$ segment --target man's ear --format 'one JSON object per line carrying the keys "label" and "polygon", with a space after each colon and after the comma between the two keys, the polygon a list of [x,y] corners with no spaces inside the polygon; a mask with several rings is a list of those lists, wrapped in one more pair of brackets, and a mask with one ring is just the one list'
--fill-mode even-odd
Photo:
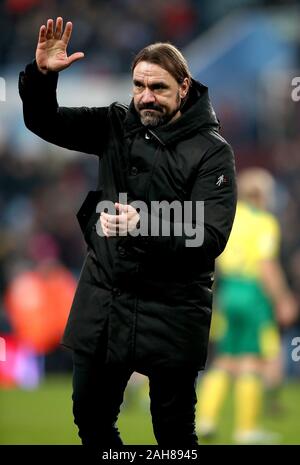
{"label": "man's ear", "polygon": [[180,95],[181,99],[184,99],[187,95],[189,88],[189,81],[187,77],[186,77],[182,83],[180,87]]}

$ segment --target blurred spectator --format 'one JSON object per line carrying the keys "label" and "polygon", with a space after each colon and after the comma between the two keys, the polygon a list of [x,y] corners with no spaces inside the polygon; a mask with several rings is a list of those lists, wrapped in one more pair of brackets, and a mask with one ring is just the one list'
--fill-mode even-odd
{"label": "blurred spectator", "polygon": [[270,212],[275,200],[274,182],[268,171],[256,168],[243,171],[238,178],[239,201],[231,235],[226,248],[217,261],[218,276],[216,294],[216,302],[222,327],[217,345],[217,353],[212,368],[204,377],[199,399],[197,424],[199,434],[205,437],[215,434],[220,410],[232,377],[234,384],[235,430],[234,442],[255,444],[279,439],[260,429],[259,424],[262,405],[263,379],[270,391],[269,399],[272,403],[272,407],[277,406],[275,395],[282,381],[281,346],[278,326],[287,327],[293,324],[297,316],[297,303],[286,282],[285,276],[278,259],[280,240],[280,231],[276,218]]}

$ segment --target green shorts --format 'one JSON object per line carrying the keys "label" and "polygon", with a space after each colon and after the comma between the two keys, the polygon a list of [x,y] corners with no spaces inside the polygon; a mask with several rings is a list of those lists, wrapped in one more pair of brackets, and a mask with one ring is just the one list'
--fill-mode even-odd
{"label": "green shorts", "polygon": [[217,350],[220,355],[228,354],[233,356],[250,355],[260,356],[266,358],[274,358],[279,354],[280,346],[280,336],[273,313],[272,306],[270,301],[257,281],[234,278],[223,278],[219,283],[216,293],[216,302],[219,313],[218,318],[221,322],[221,328],[217,343]]}

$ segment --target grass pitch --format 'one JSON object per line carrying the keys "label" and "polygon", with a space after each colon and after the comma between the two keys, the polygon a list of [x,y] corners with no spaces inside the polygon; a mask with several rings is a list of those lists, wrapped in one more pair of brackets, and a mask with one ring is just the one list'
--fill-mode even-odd
{"label": "grass pitch", "polygon": [[[46,378],[41,384],[39,388],[31,391],[18,389],[0,390],[0,444],[81,444],[77,435],[77,429],[73,423],[71,396],[71,378],[67,376],[52,376]],[[148,403],[146,394],[141,395],[136,389],[131,388],[126,391],[125,402],[121,412],[118,424],[120,429],[124,444],[157,444],[153,435]],[[284,410],[280,416],[270,417],[264,416],[261,421],[266,429],[274,431],[281,435],[280,444],[300,444],[300,382],[289,382],[282,388],[280,401]],[[224,406],[221,417],[219,433],[210,444],[232,444],[233,408],[231,397]]]}

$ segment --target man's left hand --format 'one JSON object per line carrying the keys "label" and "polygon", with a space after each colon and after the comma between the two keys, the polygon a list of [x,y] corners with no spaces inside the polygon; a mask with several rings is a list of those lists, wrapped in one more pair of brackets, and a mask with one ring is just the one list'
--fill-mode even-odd
{"label": "man's left hand", "polygon": [[115,203],[116,210],[119,212],[115,216],[101,211],[100,220],[103,232],[106,237],[120,236],[124,236],[128,235],[131,231],[135,230],[138,222],[139,222],[140,216],[136,209],[130,205],[126,205],[118,203]]}

